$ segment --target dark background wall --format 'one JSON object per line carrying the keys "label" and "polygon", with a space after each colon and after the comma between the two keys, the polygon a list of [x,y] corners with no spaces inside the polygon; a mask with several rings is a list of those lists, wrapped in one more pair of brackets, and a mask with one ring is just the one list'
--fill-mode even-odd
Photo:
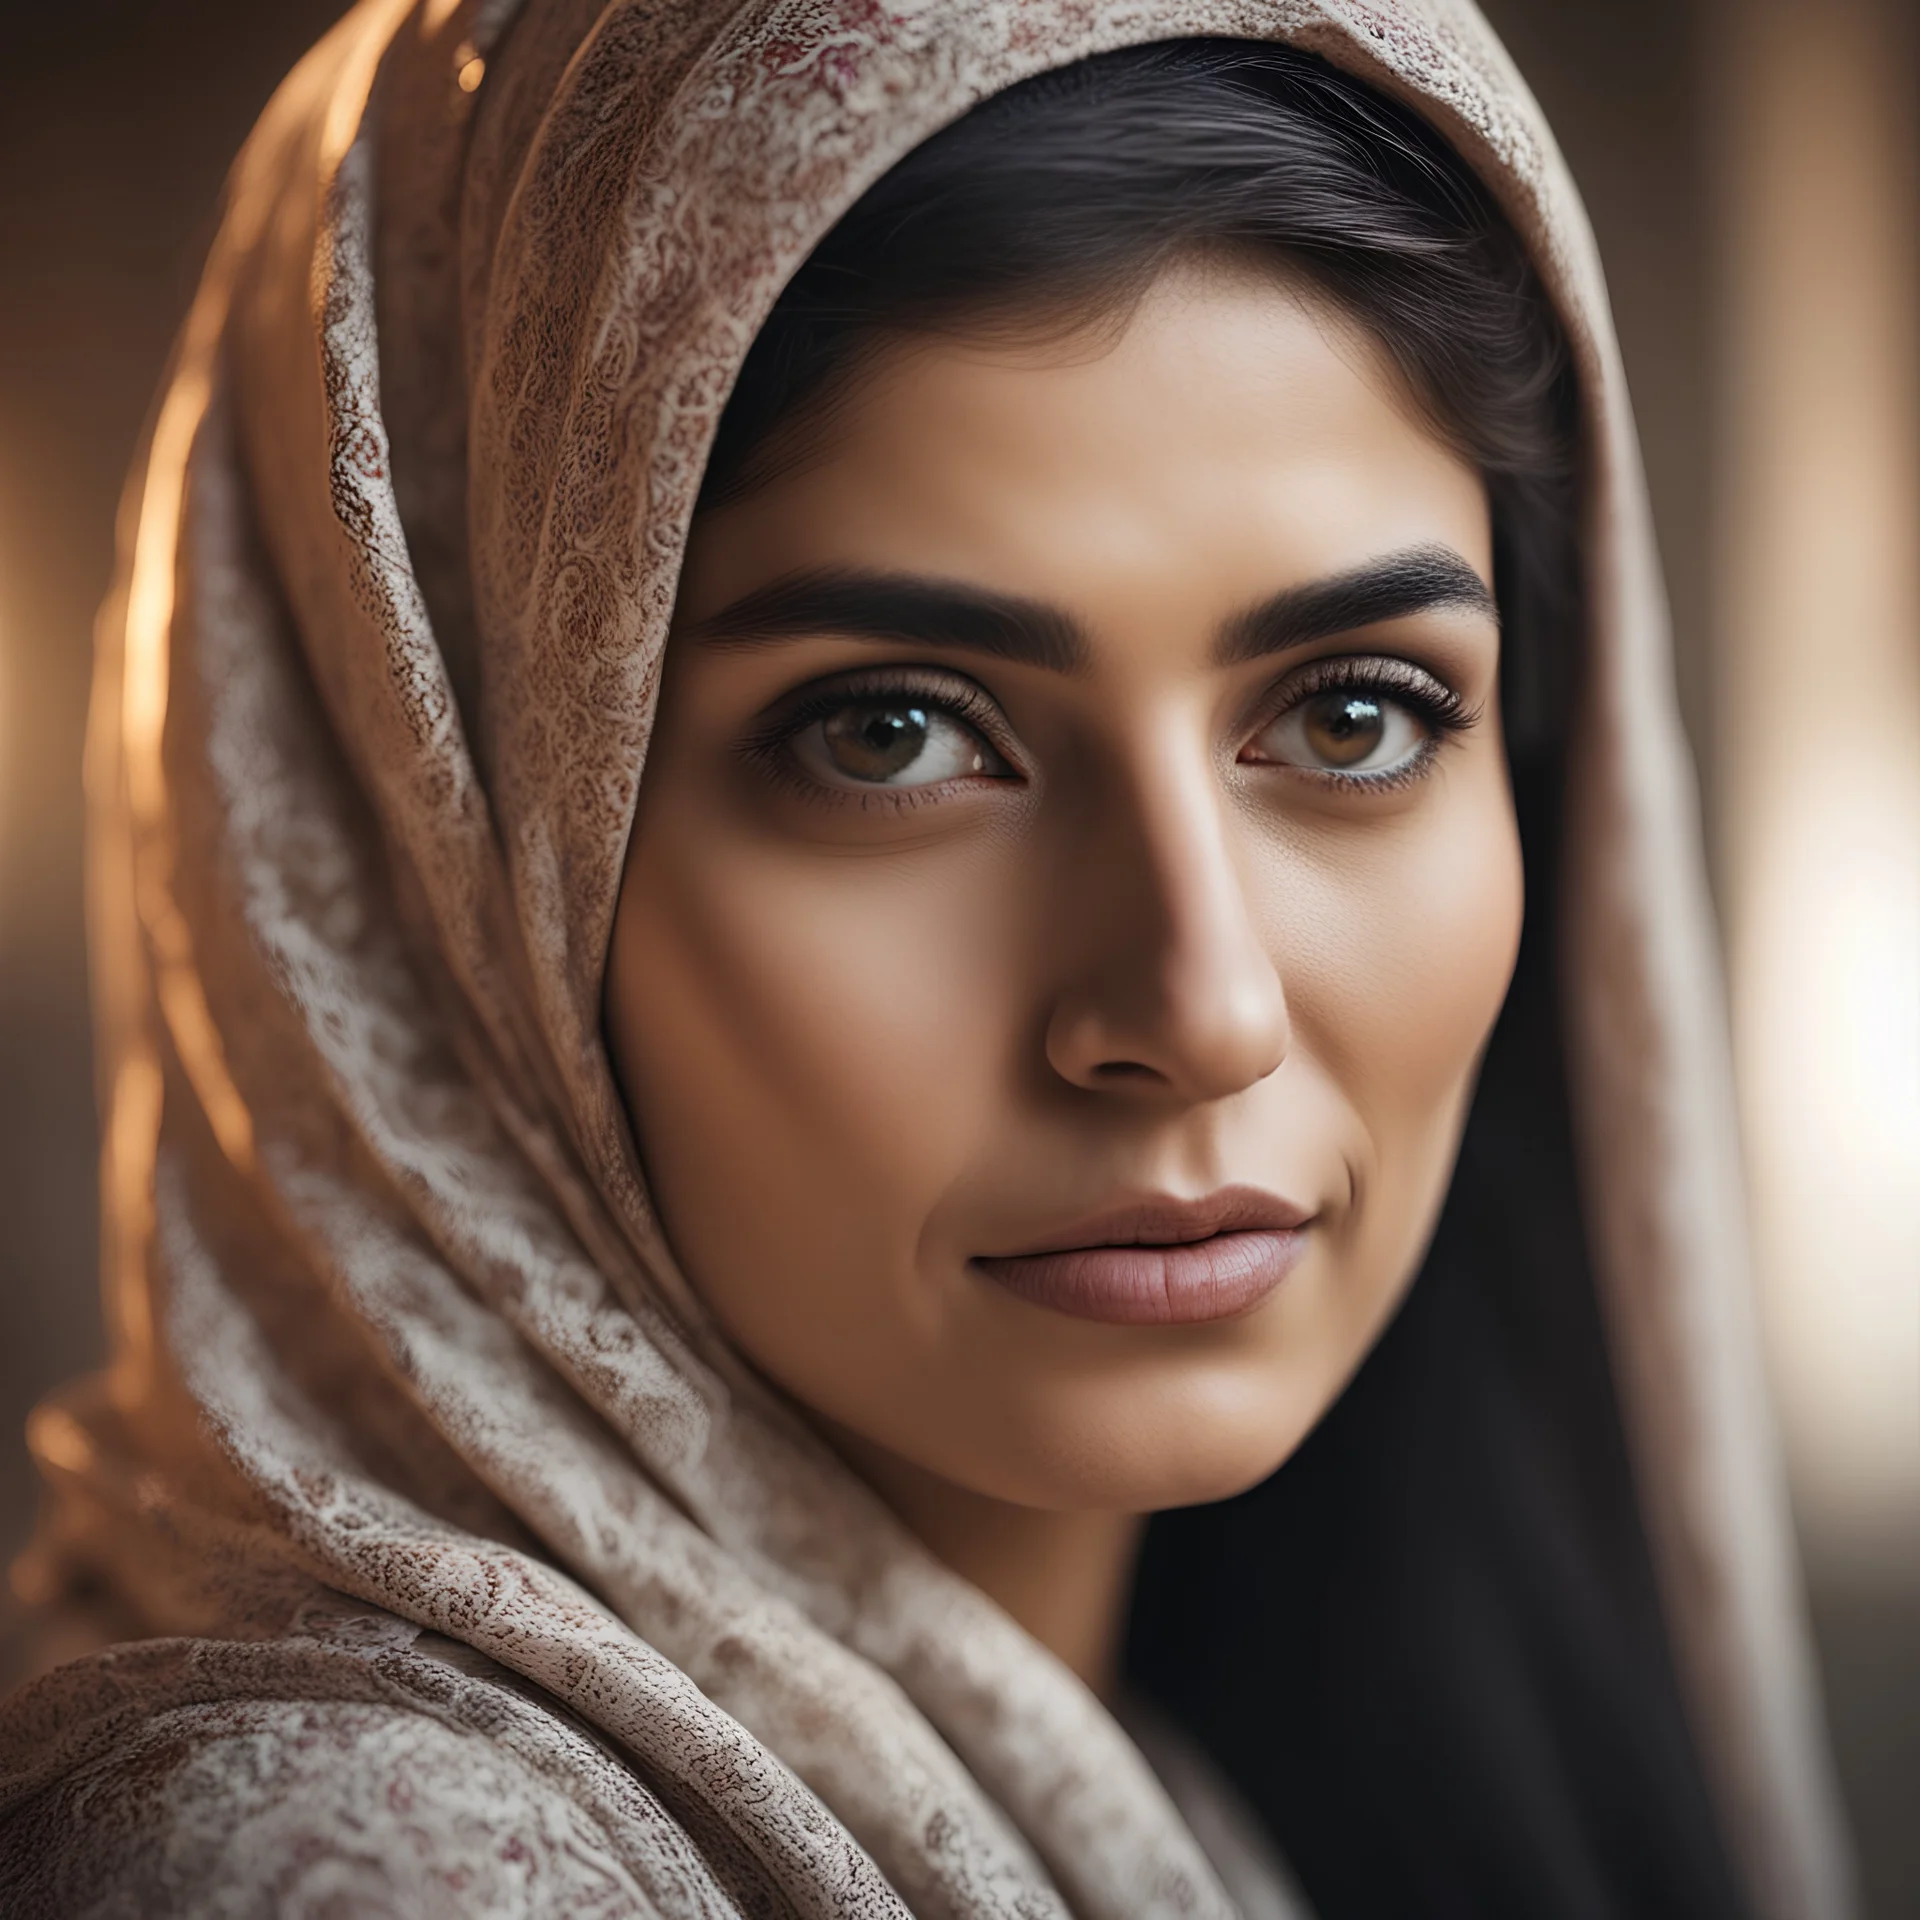
{"label": "dark background wall", "polygon": [[[30,1526],[34,1494],[24,1452],[11,1437],[36,1396],[98,1357],[93,1175],[95,1118],[90,1075],[82,917],[80,769],[92,616],[110,576],[116,499],[212,228],[223,171],[275,81],[340,11],[334,0],[44,0],[8,6],[0,50],[0,1552],[12,1552]],[[1680,641],[1682,700],[1704,761],[1711,764],[1712,472],[1715,313],[1711,132],[1695,9],[1677,0],[1488,0],[1487,8],[1546,107],[1585,191],[1607,262],[1641,424]],[[1920,1910],[1920,1845],[1910,1813],[1920,1791],[1920,1612],[1908,1592],[1816,1569],[1816,1600],[1843,1768],[1866,1854],[1873,1915],[1888,1920]]]}

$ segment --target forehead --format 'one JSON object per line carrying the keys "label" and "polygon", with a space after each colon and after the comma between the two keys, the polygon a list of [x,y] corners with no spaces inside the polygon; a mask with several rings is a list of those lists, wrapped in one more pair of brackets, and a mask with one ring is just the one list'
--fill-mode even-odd
{"label": "forehead", "polygon": [[907,339],[879,350],[805,436],[797,460],[758,490],[704,518],[692,544],[680,611],[695,620],[737,594],[796,569],[835,566],[932,575],[1056,602],[1096,626],[1121,609],[1204,616],[1395,551],[1443,543],[1487,573],[1491,548],[1484,491],[1476,473],[1421,422],[1372,339],[1321,300],[1268,274],[1220,263],[1190,263],[1164,274],[1130,313],[1036,340],[1006,335]]}

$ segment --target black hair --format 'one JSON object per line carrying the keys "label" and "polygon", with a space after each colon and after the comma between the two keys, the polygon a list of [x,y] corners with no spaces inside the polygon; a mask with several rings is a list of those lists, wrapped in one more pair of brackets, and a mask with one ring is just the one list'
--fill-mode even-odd
{"label": "black hair", "polygon": [[1311,55],[1257,43],[1188,40],[1098,56],[995,95],[907,156],[864,195],[798,271],[754,342],[719,429],[701,499],[710,507],[749,490],[799,456],[878,341],[905,333],[1042,330],[1124,311],[1173,260],[1201,253],[1267,262],[1330,300],[1378,341],[1428,425],[1483,474],[1492,512],[1507,740],[1530,905],[1515,979],[1487,1053],[1441,1224],[1406,1304],[1337,1404],[1285,1467],[1240,1498],[1155,1518],[1136,1578],[1127,1677],[1195,1735],[1271,1829],[1323,1920],[1459,1916],[1485,1920],[1729,1920],[1743,1913],[1679,1700],[1620,1423],[1587,1253],[1561,1048],[1554,902],[1562,784],[1559,744],[1580,677],[1579,414],[1567,339],[1520,240],[1473,173],[1417,115]]}
{"label": "black hair", "polygon": [[776,470],[881,338],[906,333],[1045,328],[1128,307],[1174,259],[1215,253],[1270,264],[1331,300],[1381,344],[1426,423],[1480,472],[1488,488],[1504,634],[1502,707],[1513,752],[1550,751],[1575,673],[1577,410],[1566,339],[1521,243],[1478,181],[1425,123],[1312,56],[1252,42],[1182,41],[1116,52],[1048,73],[993,97],[903,158],[836,224],[786,288],[748,353],[711,450],[701,505],[720,505]]}

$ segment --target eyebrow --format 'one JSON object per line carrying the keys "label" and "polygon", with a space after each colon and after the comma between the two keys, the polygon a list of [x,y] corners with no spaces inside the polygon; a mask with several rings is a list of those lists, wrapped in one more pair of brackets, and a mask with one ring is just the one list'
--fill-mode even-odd
{"label": "eyebrow", "polygon": [[1499,620],[1495,596],[1473,567],[1452,548],[1430,544],[1379,558],[1343,574],[1289,588],[1233,617],[1222,630],[1214,655],[1219,665],[1234,665],[1438,607],[1462,607]]}
{"label": "eyebrow", "polygon": [[959,648],[1067,674],[1086,670],[1092,652],[1077,623],[1063,612],[1039,602],[934,578],[825,568],[791,575],[746,595],[692,628],[693,637],[707,645],[750,647],[808,635],[829,634],[877,642]]}
{"label": "eyebrow", "polygon": [[[961,649],[1069,675],[1087,670],[1093,648],[1073,617],[1043,602],[993,592],[964,583],[913,575],[832,568],[793,573],[745,595],[692,627],[689,637],[706,646],[752,648],[807,636],[830,634],[885,644],[912,644]],[[1458,606],[1498,618],[1494,597],[1477,572],[1455,550],[1433,544],[1385,556],[1338,575],[1288,588],[1231,618],[1221,631],[1214,653],[1218,665],[1236,665],[1364,627],[1439,607]]]}

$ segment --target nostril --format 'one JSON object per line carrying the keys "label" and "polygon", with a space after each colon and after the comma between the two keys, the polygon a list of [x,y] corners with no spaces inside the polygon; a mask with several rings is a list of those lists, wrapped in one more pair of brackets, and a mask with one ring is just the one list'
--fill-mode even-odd
{"label": "nostril", "polygon": [[1145,1078],[1158,1079],[1162,1077],[1155,1069],[1144,1063],[1133,1061],[1121,1060],[1100,1063],[1093,1068],[1096,1077],[1111,1080]]}

